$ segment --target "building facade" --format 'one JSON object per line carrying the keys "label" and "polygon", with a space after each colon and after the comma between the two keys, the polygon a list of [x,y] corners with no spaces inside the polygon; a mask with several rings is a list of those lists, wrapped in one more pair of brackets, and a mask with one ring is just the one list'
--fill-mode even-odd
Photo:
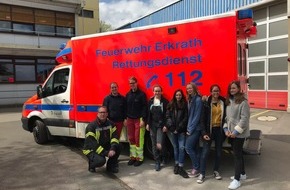
{"label": "building facade", "polygon": [[[248,8],[252,8],[254,12],[254,19],[257,24],[258,35],[248,41],[249,47],[247,65],[247,72],[249,79],[248,99],[251,107],[269,109],[286,110],[290,113],[290,79],[289,75],[290,69],[290,64],[287,60],[289,56],[290,46],[289,37],[289,32],[290,0],[216,0],[188,0],[178,0],[172,3],[119,28],[120,29],[130,28],[179,20],[223,13],[233,10]],[[287,13],[288,6],[288,15]]]}
{"label": "building facade", "polygon": [[21,105],[29,97],[36,93],[36,86],[42,83],[56,64],[55,60],[55,56],[59,51],[60,44],[64,43],[74,36],[95,33],[99,31],[99,0],[14,0],[8,1],[4,0],[0,0],[0,93],[0,106],[15,105]]}

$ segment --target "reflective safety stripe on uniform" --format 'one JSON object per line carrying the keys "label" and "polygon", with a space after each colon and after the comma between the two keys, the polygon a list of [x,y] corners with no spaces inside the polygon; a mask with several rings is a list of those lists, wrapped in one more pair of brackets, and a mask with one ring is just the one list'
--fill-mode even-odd
{"label": "reflective safety stripe on uniform", "polygon": [[130,158],[136,158],[137,156],[136,149],[136,145],[130,145]]}
{"label": "reflective safety stripe on uniform", "polygon": [[144,147],[143,149],[144,145],[144,140],[145,132],[145,128],[144,126],[140,128],[139,144],[139,146],[136,146],[137,160],[143,161],[144,157],[144,152],[143,154],[144,150]]}
{"label": "reflective safety stripe on uniform", "polygon": [[110,143],[114,143],[114,142],[118,144],[119,144],[119,140],[116,138],[112,138],[113,131],[114,132],[118,129],[116,127],[112,127],[111,129],[110,127],[110,139],[111,139]]}

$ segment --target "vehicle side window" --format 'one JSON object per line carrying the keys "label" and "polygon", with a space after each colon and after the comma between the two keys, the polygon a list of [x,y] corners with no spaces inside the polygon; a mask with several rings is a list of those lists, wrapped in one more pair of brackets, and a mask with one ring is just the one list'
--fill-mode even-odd
{"label": "vehicle side window", "polygon": [[68,84],[69,73],[69,69],[67,68],[65,69],[59,70],[53,73],[45,85],[43,89],[45,96],[45,97],[54,95],[58,94],[63,93],[66,91]]}

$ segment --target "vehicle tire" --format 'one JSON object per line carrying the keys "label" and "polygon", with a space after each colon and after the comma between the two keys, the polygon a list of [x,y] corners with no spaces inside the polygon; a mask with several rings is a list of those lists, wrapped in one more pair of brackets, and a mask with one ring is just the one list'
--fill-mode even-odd
{"label": "vehicle tire", "polygon": [[34,139],[37,144],[45,144],[48,140],[48,135],[47,130],[45,125],[42,121],[38,120],[36,120],[34,124],[33,133]]}

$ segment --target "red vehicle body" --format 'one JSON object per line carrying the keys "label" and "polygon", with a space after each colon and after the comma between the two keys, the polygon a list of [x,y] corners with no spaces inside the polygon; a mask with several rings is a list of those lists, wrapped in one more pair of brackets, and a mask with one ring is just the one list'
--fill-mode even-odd
{"label": "red vehicle body", "polygon": [[129,90],[128,77],[135,76],[138,80],[139,87],[146,92],[148,99],[152,96],[152,86],[157,83],[163,87],[164,96],[171,99],[175,90],[179,88],[185,89],[186,83],[193,82],[197,84],[201,94],[208,95],[210,86],[215,83],[220,84],[222,91],[222,96],[226,94],[228,84],[233,80],[241,80],[247,90],[246,77],[247,38],[256,34],[256,27],[251,16],[243,16],[244,12],[231,12],[226,14],[143,27],[84,36],[74,37],[58,55],[56,59],[60,63],[52,72],[44,84],[38,87],[38,93],[24,103],[22,116],[23,128],[28,131],[33,132],[36,142],[41,144],[46,142],[49,135],[66,136],[81,138],[85,138],[85,128],[87,124],[96,118],[98,107],[102,104],[104,97],[110,93],[110,82],[118,82],[120,94],[125,95]]}

